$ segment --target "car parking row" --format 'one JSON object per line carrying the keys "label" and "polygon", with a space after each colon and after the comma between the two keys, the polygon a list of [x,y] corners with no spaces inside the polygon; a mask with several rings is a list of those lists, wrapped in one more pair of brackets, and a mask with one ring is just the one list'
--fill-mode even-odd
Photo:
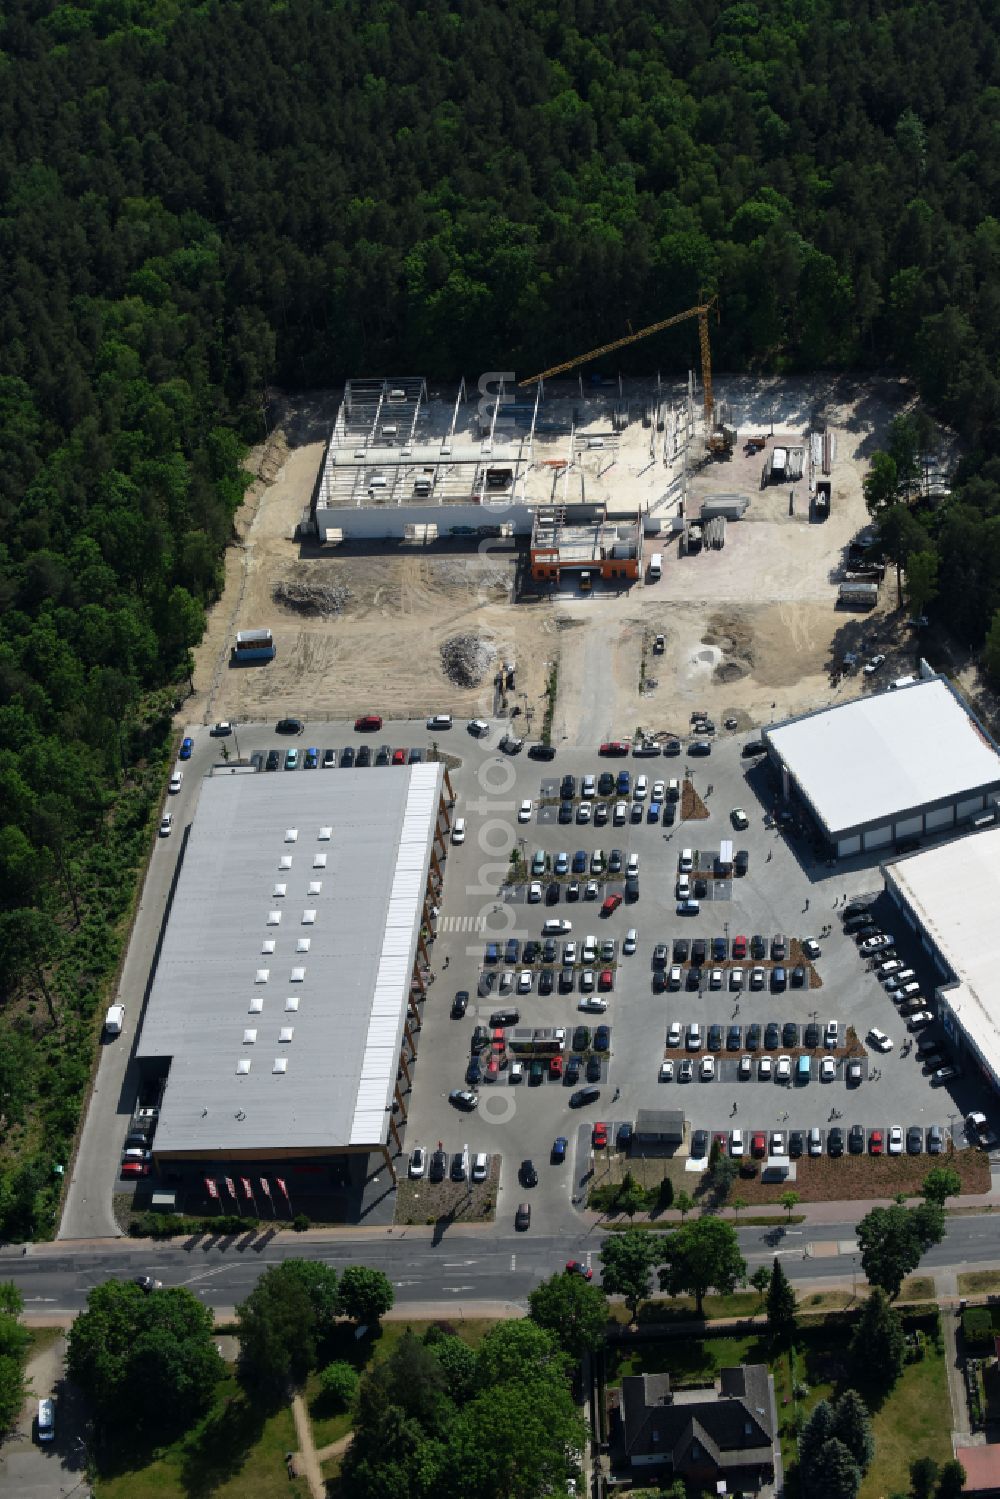
{"label": "car parking row", "polygon": [[[501,961],[507,965],[532,965],[538,963],[558,964],[560,960],[559,943],[554,937],[539,939],[528,939],[522,944],[519,938],[509,938],[504,942],[484,944],[483,966],[497,966]],[[582,941],[568,940],[562,943],[561,963],[565,966],[572,966],[579,960],[588,963],[613,963],[617,956],[617,940],[612,938],[598,938],[589,934]]]}
{"label": "car parking row", "polygon": [[836,1158],[845,1154],[881,1156],[943,1154],[947,1133],[942,1125],[880,1126],[867,1126],[857,1123],[850,1126],[814,1126],[789,1130],[736,1129],[712,1131],[697,1129],[692,1134],[690,1156],[695,1159],[705,1158],[713,1144],[732,1158],[762,1160],[768,1157],[830,1156]]}
{"label": "car parking row", "polygon": [[678,991],[683,987],[690,991],[721,990],[726,986],[731,993],[763,991],[768,984],[771,992],[784,992],[790,979],[792,988],[808,988],[808,970],[802,965],[796,966],[789,975],[783,967],[777,966],[768,971],[761,967],[754,967],[748,970],[738,967],[703,969],[694,965],[684,969],[675,964],[668,969],[654,967],[651,980],[652,992]]}
{"label": "car parking row", "polygon": [[[614,971],[610,968],[581,966],[565,966],[559,969],[544,967],[537,971],[520,970],[515,983],[513,973],[501,973],[499,986],[494,984],[496,973],[489,970],[481,970],[477,991],[479,998],[487,998],[496,988],[499,995],[515,993],[521,996],[534,991],[536,984],[539,996],[546,997],[556,991],[562,994],[572,993],[578,986],[581,995],[608,994],[614,990]],[[595,1001],[586,1007],[603,1010],[606,1006],[606,1000]]]}
{"label": "car parking row", "polygon": [[[758,933],[748,939],[745,935],[737,934],[730,940],[728,936],[698,937],[693,938],[675,937],[672,944],[672,959],[675,964],[685,965],[689,960],[696,965],[704,965],[709,958],[715,964],[731,959],[742,962],[749,958],[762,963],[770,961],[783,964],[787,961],[790,949],[789,939],[780,933],[769,939]],[[821,957],[821,949],[813,937],[806,937],[799,940],[802,955],[812,960]],[[661,967],[667,963],[668,942],[659,942],[654,947],[654,964]]]}
{"label": "car parking row", "polygon": [[274,747],[268,751],[254,751],[250,763],[267,771],[325,768],[362,768],[370,766],[401,766],[423,762],[425,751],[418,747],[397,747],[382,745],[375,749],[365,743],[357,747],[347,746],[342,749],[309,747],[303,752],[294,746],[283,750]]}
{"label": "car parking row", "polygon": [[768,1052],[824,1049],[834,1051],[840,1048],[841,1025],[837,1020],[824,1021],[814,1020],[804,1024],[791,1020],[785,1021],[751,1022],[745,1026],[734,1021],[724,1025],[717,1022],[704,1026],[699,1022],[671,1021],[666,1034],[666,1047],[672,1050],[700,1051],[705,1043],[709,1050],[752,1051],[764,1050]]}

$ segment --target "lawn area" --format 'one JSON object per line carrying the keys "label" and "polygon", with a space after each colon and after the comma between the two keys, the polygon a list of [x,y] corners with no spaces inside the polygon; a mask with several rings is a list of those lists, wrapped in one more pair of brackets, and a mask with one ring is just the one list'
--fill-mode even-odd
{"label": "lawn area", "polygon": [[909,1463],[917,1457],[930,1456],[941,1465],[952,1457],[951,1436],[951,1410],[944,1356],[928,1341],[925,1357],[919,1362],[908,1364],[892,1394],[874,1418],[876,1458],[861,1487],[859,1499],[880,1499],[883,1495],[907,1491],[909,1482]]}
{"label": "lawn area", "polygon": [[1000,1288],[1000,1271],[992,1270],[983,1270],[959,1274],[957,1278],[958,1291],[961,1296],[995,1293]]}
{"label": "lawn area", "polygon": [[620,1385],[623,1376],[639,1373],[671,1372],[679,1385],[709,1384],[715,1379],[720,1368],[758,1360],[765,1355],[755,1335],[744,1337],[671,1338],[662,1342],[638,1343],[633,1347],[618,1346],[609,1350],[607,1362],[607,1381],[609,1387]]}
{"label": "lawn area", "polygon": [[115,1472],[99,1478],[93,1486],[95,1499],[191,1499],[246,1499],[309,1499],[306,1480],[289,1480],[284,1455],[297,1447],[293,1418],[289,1406],[268,1417],[258,1414],[244,1399],[232,1374],[219,1383],[215,1405],[205,1419],[189,1433],[148,1460],[143,1456],[131,1462],[124,1452],[116,1452]]}
{"label": "lawn area", "polygon": [[[132,1457],[116,1450],[114,1465],[93,1485],[94,1499],[248,1499],[308,1499],[307,1481],[288,1479],[284,1455],[298,1446],[290,1405],[267,1418],[245,1401],[233,1373],[221,1380],[212,1410],[197,1427],[169,1447]],[[386,1321],[378,1339],[357,1344],[346,1325],[338,1331],[336,1345],[324,1353],[325,1363],[337,1358],[349,1359],[361,1370],[387,1356],[409,1327],[420,1337],[427,1330],[428,1322]],[[350,1415],[324,1411],[317,1373],[308,1379],[304,1393],[313,1421],[314,1442],[318,1448],[337,1440],[350,1430]],[[449,1323],[456,1334],[475,1347],[494,1323],[486,1318]],[[324,1466],[324,1476],[333,1478],[340,1467],[336,1460]]]}

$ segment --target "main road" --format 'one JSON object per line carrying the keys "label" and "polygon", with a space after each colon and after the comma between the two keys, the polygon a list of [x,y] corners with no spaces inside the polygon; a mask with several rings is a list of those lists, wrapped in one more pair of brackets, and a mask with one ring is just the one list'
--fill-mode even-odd
{"label": "main road", "polygon": [[[457,1316],[466,1302],[524,1306],[529,1291],[573,1257],[591,1266],[599,1280],[602,1231],[596,1228],[557,1236],[497,1234],[487,1229],[450,1229],[436,1240],[428,1228],[395,1229],[353,1230],[334,1236],[318,1232],[247,1235],[234,1239],[198,1238],[171,1242],[111,1240],[101,1244],[65,1242],[0,1252],[0,1280],[11,1280],[23,1294],[28,1318],[69,1317],[84,1307],[89,1290],[109,1279],[149,1274],[169,1285],[185,1285],[208,1305],[226,1313],[246,1297],[265,1268],[295,1255],[339,1268],[356,1262],[382,1269],[394,1283],[397,1305],[436,1303],[454,1303]],[[793,1282],[854,1280],[863,1287],[853,1221],[784,1230],[754,1227],[739,1230],[740,1243],[750,1270],[779,1256]],[[931,1273],[996,1262],[996,1223],[990,1214],[971,1214],[949,1219],[945,1240],[925,1255],[920,1270]]]}

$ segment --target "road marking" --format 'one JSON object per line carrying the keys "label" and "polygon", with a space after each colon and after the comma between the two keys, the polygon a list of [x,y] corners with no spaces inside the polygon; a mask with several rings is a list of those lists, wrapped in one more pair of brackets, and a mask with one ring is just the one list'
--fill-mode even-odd
{"label": "road marking", "polygon": [[512,1253],[511,1256],[510,1268],[511,1272],[514,1272],[516,1268],[516,1254]]}
{"label": "road marking", "polygon": [[458,1293],[476,1288],[472,1285],[462,1285],[460,1286],[442,1286],[442,1289],[454,1293]]}
{"label": "road marking", "polygon": [[473,1264],[477,1262],[475,1259],[467,1259],[459,1262],[444,1262],[443,1268],[459,1268]]}
{"label": "road marking", "polygon": [[585,1263],[587,1268],[590,1269],[592,1268],[592,1251],[588,1250]]}
{"label": "road marking", "polygon": [[474,916],[445,915],[438,917],[438,924],[437,928],[439,933],[450,932],[483,932],[486,928],[486,921],[483,915]]}
{"label": "road marking", "polygon": [[30,1302],[39,1302],[50,1303],[54,1302],[57,1298],[51,1297],[33,1296],[35,1297],[23,1297],[25,1303]]}

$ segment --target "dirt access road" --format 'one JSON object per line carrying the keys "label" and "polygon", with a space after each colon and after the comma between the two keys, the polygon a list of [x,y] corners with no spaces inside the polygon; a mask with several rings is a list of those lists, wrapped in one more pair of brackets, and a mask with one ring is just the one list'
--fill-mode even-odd
{"label": "dirt access road", "polygon": [[[445,709],[461,715],[491,714],[494,707],[491,673],[479,687],[458,687],[443,673],[440,645],[455,633],[475,633],[488,640],[498,660],[516,660],[519,676],[513,702],[539,727],[550,666],[558,662],[559,688],[553,740],[587,744],[642,727],[684,732],[693,709],[705,709],[719,722],[732,715],[744,728],[858,694],[870,684],[858,675],[832,687],[829,669],[845,650],[858,647],[891,653],[887,674],[912,668],[911,643],[899,629],[893,581],[887,578],[879,611],[865,617],[835,610],[836,579],[850,539],[867,521],[861,486],[870,453],[885,439],[889,423],[911,400],[906,386],[803,378],[785,381],[731,383],[743,433],[760,430],[800,442],[807,425],[828,426],[836,436],[832,515],[822,524],[809,517],[805,484],[759,490],[761,459],[742,456],[701,469],[691,480],[691,498],[721,490],[749,493],[752,502],[745,519],[728,527],[725,548],[681,558],[674,542],[656,543],[665,553],[662,582],[580,595],[570,583],[554,596],[516,602],[517,548],[493,541],[472,554],[455,541],[417,550],[391,543],[326,552],[294,538],[297,525],[308,505],[339,393],[310,393],[288,404],[268,444],[250,457],[261,476],[236,519],[239,542],[226,553],[226,589],[196,655],[194,699],[184,704],[184,719],[351,716],[368,709],[415,717]],[[279,655],[265,666],[229,668],[229,649],[236,628],[271,627]],[[334,613],[305,615],[275,602],[274,590],[281,582],[315,584],[334,590]],[[666,636],[666,653],[652,656],[655,634]]]}

